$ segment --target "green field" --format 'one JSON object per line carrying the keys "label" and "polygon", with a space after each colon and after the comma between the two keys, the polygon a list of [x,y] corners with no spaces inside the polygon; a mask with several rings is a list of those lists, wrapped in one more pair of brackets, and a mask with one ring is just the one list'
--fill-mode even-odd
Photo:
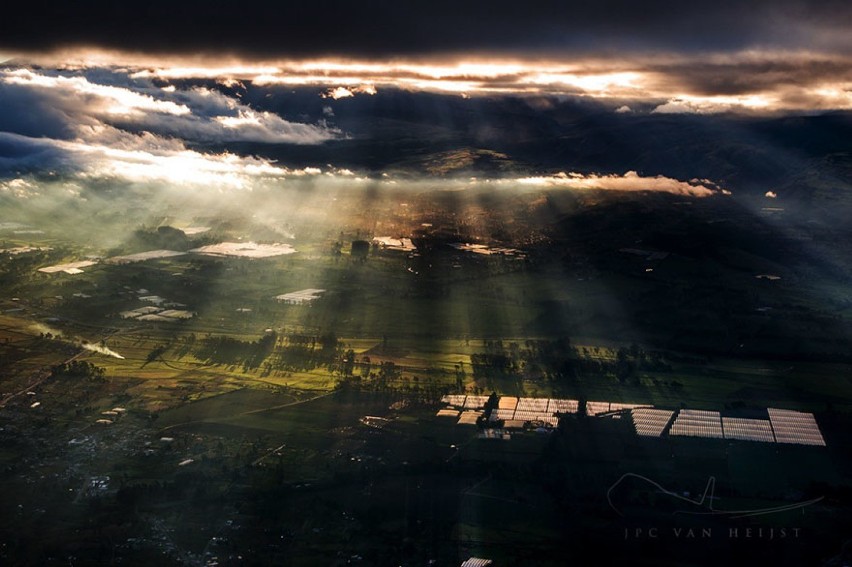
{"label": "green field", "polygon": [[[178,563],[345,565],[456,564],[477,553],[508,565],[561,565],[573,559],[569,550],[586,545],[610,550],[619,561],[644,553],[651,565],[670,549],[675,565],[704,564],[742,542],[719,539],[707,542],[698,560],[688,542],[624,539],[625,527],[681,527],[655,492],[633,487],[623,495],[628,517],[620,517],[607,506],[606,491],[624,473],[641,474],[679,492],[699,493],[714,476],[720,507],[728,509],[780,506],[822,496],[807,511],[757,519],[694,521],[697,527],[800,527],[807,536],[784,544],[739,549],[744,558],[793,561],[839,553],[849,515],[850,317],[846,272],[768,225],[749,225],[747,210],[710,199],[686,208],[657,196],[613,201],[602,195],[571,199],[560,193],[457,196],[411,191],[406,208],[389,194],[289,195],[258,217],[242,216],[207,203],[176,209],[129,206],[130,224],[107,199],[65,211],[15,203],[21,220],[45,232],[25,239],[1,232],[2,248],[33,245],[50,249],[0,257],[0,489],[0,558],[30,557],[37,565],[72,556],[83,562]],[[550,432],[515,431],[510,441],[478,439],[480,428],[435,416],[445,393],[510,395],[705,409],[752,417],[772,407],[814,412],[827,448],[690,438],[643,439],[624,420],[568,415]],[[298,253],[263,259],[206,257],[188,250],[220,241],[289,242]],[[386,235],[417,238],[417,253],[371,249],[364,259],[351,255],[351,241]],[[446,245],[459,240],[522,248],[522,256],[476,255]],[[116,266],[104,258],[158,249],[186,251],[182,256]],[[191,311],[189,320],[147,320],[120,314],[141,308]],[[327,290],[309,305],[287,305],[274,297],[306,288]],[[38,272],[39,268],[91,257],[100,261],[77,274]],[[211,226],[210,231],[188,236],[171,226]],[[816,228],[811,247],[830,241],[828,228]],[[88,211],[99,221],[84,227],[74,220]],[[259,209],[270,194],[246,196]],[[699,227],[683,238],[684,226]]]}

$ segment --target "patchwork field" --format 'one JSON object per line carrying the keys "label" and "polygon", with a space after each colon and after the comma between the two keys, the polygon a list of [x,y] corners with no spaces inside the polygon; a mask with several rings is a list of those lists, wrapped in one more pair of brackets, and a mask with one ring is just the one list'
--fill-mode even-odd
{"label": "patchwork field", "polygon": [[[701,548],[706,559],[723,558],[732,541],[719,535],[731,528],[801,529],[801,538],[771,547],[743,547],[746,559],[803,560],[843,542],[839,527],[849,518],[850,333],[844,276],[776,244],[780,237],[768,229],[737,248],[727,236],[728,226],[704,235],[700,249],[668,241],[657,232],[676,229],[664,223],[652,232],[620,225],[618,205],[602,216],[605,199],[574,208],[554,194],[543,224],[539,212],[493,229],[495,236],[474,238],[455,213],[420,202],[421,216],[382,197],[371,205],[381,212],[351,216],[355,196],[342,194],[321,211],[347,222],[301,222],[283,212],[276,222],[198,215],[143,220],[131,233],[99,226],[79,234],[62,215],[49,227],[30,210],[28,225],[47,227],[43,234],[14,235],[17,225],[0,223],[0,356],[0,465],[2,558],[37,557],[40,563],[71,555],[96,564],[118,557],[131,562],[294,564],[456,564],[478,554],[506,564],[562,565],[564,547],[600,546],[625,561],[642,549],[653,561],[670,552],[689,565],[690,546],[673,536],[663,545],[624,531],[644,527],[709,529],[718,535]],[[676,517],[661,494],[702,494],[710,479],[715,491],[711,516]],[[697,204],[688,213],[709,228],[744,211],[713,203]],[[732,519],[717,512],[765,509],[773,514]],[[496,219],[475,217],[478,229]]]}

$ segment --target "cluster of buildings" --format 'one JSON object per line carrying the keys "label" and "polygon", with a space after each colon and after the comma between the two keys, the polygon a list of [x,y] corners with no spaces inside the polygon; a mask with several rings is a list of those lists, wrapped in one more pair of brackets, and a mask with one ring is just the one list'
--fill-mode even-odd
{"label": "cluster of buildings", "polygon": [[[588,401],[583,404],[576,399],[531,398],[504,396],[498,398],[495,407],[489,408],[488,421],[505,429],[521,429],[531,426],[550,428],[557,426],[561,415],[579,413],[581,409],[586,416],[629,420],[635,434],[644,437],[697,437],[759,442],[826,446],[825,441],[813,414],[787,409],[767,408],[765,417],[744,417],[736,415],[722,415],[720,411],[693,409],[662,409],[648,405],[601,401]],[[458,425],[479,424],[485,417],[489,396],[473,395],[447,395],[441,399],[446,406],[438,411],[437,416],[457,419]]]}

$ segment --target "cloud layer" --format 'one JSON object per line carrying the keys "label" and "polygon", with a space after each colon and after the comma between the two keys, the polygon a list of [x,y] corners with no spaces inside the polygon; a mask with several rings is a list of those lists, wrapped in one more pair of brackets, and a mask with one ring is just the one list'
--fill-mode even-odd
{"label": "cloud layer", "polygon": [[[0,130],[33,135],[62,135],[88,141],[97,141],[106,132],[113,134],[116,127],[205,142],[248,141],[299,144],[318,144],[336,137],[341,133],[326,126],[289,122],[272,113],[256,111],[238,100],[213,90],[198,87],[182,90],[173,87],[159,88],[146,79],[133,78],[123,73],[94,68],[86,74],[77,72],[46,72],[23,68],[0,69],[0,95],[6,107],[0,115]],[[20,124],[19,116],[22,112],[30,117],[28,124]]]}
{"label": "cloud layer", "polygon": [[[322,174],[320,170],[313,168],[293,169],[277,165],[269,160],[251,156],[242,156],[228,152],[218,153],[204,153],[186,148],[181,141],[165,139],[149,134],[132,134],[108,128],[103,134],[101,142],[36,138],[0,132],[0,148],[5,146],[17,148],[15,157],[0,157],[0,172],[14,172],[36,176],[55,175],[85,181],[118,181],[127,184],[166,183],[175,186],[221,189],[250,189],[257,183]],[[6,181],[3,187],[5,192],[25,197],[28,190],[37,189],[37,184],[22,178]],[[329,175],[335,175],[334,170],[330,170]]]}
{"label": "cloud layer", "polygon": [[[144,78],[134,78],[126,71],[104,68],[91,68],[51,72],[19,67],[0,69],[0,100],[4,101],[0,115],[0,175],[66,175],[82,179],[118,179],[130,183],[161,182],[219,187],[247,187],[253,179],[300,175],[297,171],[277,166],[268,160],[226,152],[206,153],[190,149],[190,143],[256,142],[280,144],[314,145],[339,137],[339,131],[324,124],[307,124],[288,121],[273,113],[256,110],[240,101],[219,91],[200,87],[178,89],[172,86],[161,87]],[[5,193],[26,194],[26,184],[11,182],[4,187]]]}
{"label": "cloud layer", "polygon": [[633,192],[639,191],[652,192],[661,192],[694,197],[706,197],[718,194],[730,194],[727,190],[721,189],[708,180],[692,180],[688,182],[662,176],[644,177],[633,171],[629,171],[621,175],[612,174],[608,175],[593,174],[587,175],[574,172],[568,173],[562,172],[552,175],[527,177],[502,181],[504,182],[543,187],[554,187],[579,190],[595,190]]}
{"label": "cloud layer", "polygon": [[[778,112],[852,109],[852,54],[758,49],[724,53],[676,53],[600,55],[570,58],[506,58],[469,55],[438,59],[352,60],[348,59],[252,60],[145,55],[84,50],[18,55],[19,63],[86,71],[112,69],[109,80],[115,80],[122,68],[125,83],[115,86],[85,84],[92,79],[34,76],[32,71],[19,69],[5,80],[32,87],[62,89],[102,101],[103,110],[126,116],[148,109],[191,131],[199,108],[229,119],[245,115],[245,126],[251,121],[261,123],[267,140],[282,137],[310,139],[322,135],[303,125],[281,124],[272,116],[256,116],[232,99],[216,101],[216,94],[201,88],[173,93],[144,90],[154,81],[204,80],[239,86],[247,80],[258,86],[316,87],[324,98],[340,99],[390,88],[461,95],[560,96],[585,97],[611,104],[613,110],[626,106],[632,109],[657,109],[658,113]],[[131,87],[137,96],[131,97],[119,89]],[[236,135],[224,129],[219,136]]]}

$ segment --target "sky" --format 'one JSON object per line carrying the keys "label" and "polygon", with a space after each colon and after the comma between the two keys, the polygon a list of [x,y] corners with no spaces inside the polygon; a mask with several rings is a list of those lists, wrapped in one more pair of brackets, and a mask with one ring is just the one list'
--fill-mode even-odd
{"label": "sky", "polygon": [[149,0],[143,3],[92,1],[61,2],[36,0],[5,5],[0,34],[5,48],[44,49],[93,44],[112,49],[166,53],[203,51],[215,54],[225,51],[251,57],[327,56],[365,58],[424,56],[471,51],[549,53],[561,56],[607,52],[643,51],[693,53],[732,52],[750,49],[797,50],[850,54],[850,7],[845,1],[761,0],[742,2],[727,0],[665,1],[602,0],[597,2],[480,0],[462,2],[443,0],[400,2],[394,1],[230,2]]}
{"label": "sky", "polygon": [[[852,6],[848,2],[783,0],[674,2],[670,1],[526,2],[500,0],[463,2],[217,2],[152,0],[145,2],[45,2],[36,0],[4,6],[0,26],[0,172],[7,179],[47,172],[91,177],[162,178],[172,181],[221,182],[244,187],[247,179],[301,176],[315,167],[286,168],[238,149],[246,143],[310,147],[358,137],[335,123],[335,105],[339,100],[368,97],[395,90],[459,98],[494,97],[591,101],[612,113],[622,115],[791,115],[852,110]],[[324,101],[323,116],[286,116],[247,99],[254,88],[312,89]],[[577,183],[568,163],[564,172],[530,172],[529,178],[562,185]],[[599,174],[598,182],[613,174],[635,182],[634,171],[618,171]],[[216,151],[198,149],[203,144],[218,146]],[[333,163],[321,173],[335,175]]]}

